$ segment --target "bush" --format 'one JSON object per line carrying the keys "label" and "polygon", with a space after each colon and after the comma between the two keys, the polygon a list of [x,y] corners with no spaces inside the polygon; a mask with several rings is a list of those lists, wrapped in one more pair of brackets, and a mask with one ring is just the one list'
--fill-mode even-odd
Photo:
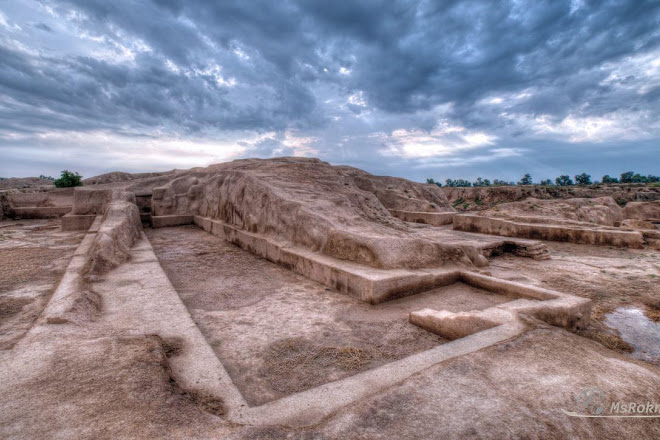
{"label": "bush", "polygon": [[436,182],[433,178],[427,178],[426,181],[427,184],[434,184],[438,186],[438,187],[442,187],[442,184],[440,182]]}
{"label": "bush", "polygon": [[56,188],[65,188],[72,187],[83,186],[82,177],[79,173],[75,172],[71,172],[67,170],[61,171],[61,177],[53,181]]}

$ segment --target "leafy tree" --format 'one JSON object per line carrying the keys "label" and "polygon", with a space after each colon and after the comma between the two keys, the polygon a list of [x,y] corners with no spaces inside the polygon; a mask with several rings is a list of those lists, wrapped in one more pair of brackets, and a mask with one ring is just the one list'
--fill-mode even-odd
{"label": "leafy tree", "polygon": [[472,185],[475,187],[481,187],[490,186],[491,184],[490,180],[488,179],[483,179],[480,177],[478,177],[474,183],[473,181]]}
{"label": "leafy tree", "polygon": [[454,180],[450,179],[446,179],[446,183],[445,181],[446,186],[453,187],[470,187],[472,186],[471,182],[468,181],[463,179],[458,179]]}
{"label": "leafy tree", "polygon": [[558,177],[555,180],[556,185],[561,186],[569,186],[574,184],[569,175],[562,175]]}
{"label": "leafy tree", "polygon": [[438,186],[438,187],[442,187],[442,185],[441,183],[436,181],[432,178],[427,178],[426,181],[427,184],[434,184]]}
{"label": "leafy tree", "polygon": [[508,182],[503,180],[495,179],[494,178],[493,185],[496,186],[512,186],[515,184],[512,182]]}
{"label": "leafy tree", "polygon": [[649,175],[645,178],[647,178],[647,182],[652,183],[656,182],[660,182],[660,177],[658,176],[653,175]]}
{"label": "leafy tree", "polygon": [[591,180],[591,176],[585,173],[580,174],[575,176],[575,180],[576,184],[581,185],[588,185],[592,184]]}
{"label": "leafy tree", "polygon": [[533,184],[531,175],[528,173],[526,173],[521,179],[518,183],[518,185],[531,185]]}
{"label": "leafy tree", "polygon": [[553,185],[553,183],[551,179],[545,179],[540,182],[540,185],[545,186],[549,186]]}
{"label": "leafy tree", "polygon": [[66,170],[61,171],[61,177],[53,181],[56,188],[64,188],[81,186],[83,185],[82,181],[82,177],[79,173]]}
{"label": "leafy tree", "polygon": [[633,171],[629,171],[621,174],[619,179],[621,183],[632,183],[632,180],[635,173]]}
{"label": "leafy tree", "polygon": [[605,184],[619,183],[619,182],[618,178],[612,177],[608,175],[604,175],[602,178],[602,183]]}

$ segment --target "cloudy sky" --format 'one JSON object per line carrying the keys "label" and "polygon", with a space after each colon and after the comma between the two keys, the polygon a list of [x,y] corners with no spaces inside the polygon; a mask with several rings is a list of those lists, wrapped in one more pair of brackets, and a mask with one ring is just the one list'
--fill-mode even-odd
{"label": "cloudy sky", "polygon": [[187,168],[239,158],[290,155],[319,157],[332,163],[354,165],[374,173],[402,176],[417,180],[484,177],[513,180],[530,171],[536,180],[585,171],[597,177],[629,170],[660,175],[660,1],[422,1],[362,0],[354,2],[319,0],[155,0],[129,1],[88,0],[56,1],[0,0],[0,176],[56,175],[65,167],[89,176],[113,170],[134,172]]}

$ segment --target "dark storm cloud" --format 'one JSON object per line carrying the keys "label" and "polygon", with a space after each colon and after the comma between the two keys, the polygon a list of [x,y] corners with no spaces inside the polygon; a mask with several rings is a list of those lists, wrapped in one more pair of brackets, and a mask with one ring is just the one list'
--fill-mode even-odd
{"label": "dark storm cloud", "polygon": [[[513,161],[520,157],[519,143],[528,141],[524,157],[534,163],[537,141],[544,145],[580,143],[580,150],[589,152],[592,144],[618,137],[634,145],[635,129],[645,141],[658,138],[660,75],[657,63],[660,44],[660,1],[442,1],[365,0],[360,2],[296,1],[232,1],[170,0],[136,1],[75,0],[58,2],[0,2],[0,151],[19,144],[14,139],[58,131],[87,132],[101,131],[132,138],[201,137],[211,140],[220,133],[233,133],[241,155],[298,154],[301,143],[327,160],[356,163],[375,170],[385,156],[391,173],[411,175],[417,160],[450,163],[476,153],[475,168],[494,160]],[[249,141],[242,138],[247,132],[255,134]]]}

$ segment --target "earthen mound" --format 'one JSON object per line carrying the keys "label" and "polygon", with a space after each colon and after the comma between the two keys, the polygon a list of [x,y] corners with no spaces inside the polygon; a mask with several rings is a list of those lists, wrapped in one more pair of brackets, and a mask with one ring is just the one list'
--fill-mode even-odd
{"label": "earthen mound", "polygon": [[[470,263],[462,248],[418,234],[416,229],[392,216],[386,206],[425,210],[448,208],[448,203],[442,194],[423,185],[400,179],[380,178],[350,167],[336,167],[317,159],[297,158],[278,158],[268,160],[250,159],[193,169],[162,187],[154,189],[153,198],[154,216],[192,214],[218,219],[247,231],[261,234],[334,257],[381,268],[422,267],[436,266],[452,262]],[[410,198],[403,197],[409,192]]]}

